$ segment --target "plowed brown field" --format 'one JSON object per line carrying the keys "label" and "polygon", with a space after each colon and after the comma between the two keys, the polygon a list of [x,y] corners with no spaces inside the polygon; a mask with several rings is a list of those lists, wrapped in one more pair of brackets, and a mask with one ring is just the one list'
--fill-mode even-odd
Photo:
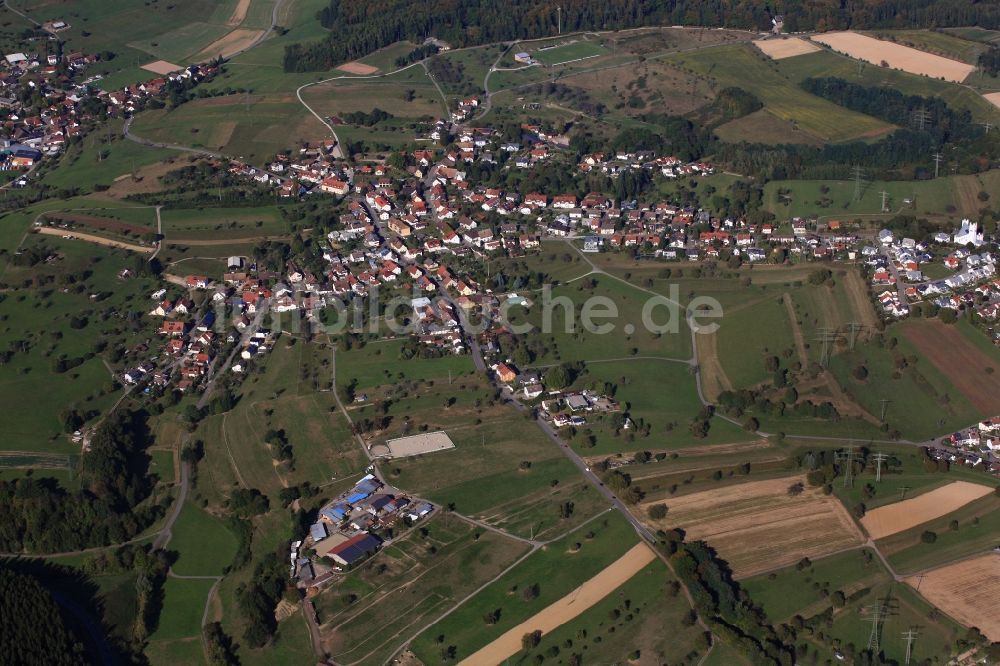
{"label": "plowed brown field", "polygon": [[728,562],[736,578],[744,578],[795,563],[805,557],[817,557],[856,546],[864,542],[864,537],[843,506],[834,496],[824,495],[820,489],[807,487],[796,497],[788,494],[789,487],[798,482],[805,483],[804,476],[795,476],[753,482],[706,491],[667,500],[668,513],[665,519],[655,522],[656,527],[684,529],[688,540],[704,540]]}
{"label": "plowed brown field", "polygon": [[969,401],[984,417],[1000,413],[1000,373],[987,373],[985,368],[997,366],[995,362],[963,335],[956,326],[944,324],[935,319],[925,319],[904,327],[904,334],[918,349]]}

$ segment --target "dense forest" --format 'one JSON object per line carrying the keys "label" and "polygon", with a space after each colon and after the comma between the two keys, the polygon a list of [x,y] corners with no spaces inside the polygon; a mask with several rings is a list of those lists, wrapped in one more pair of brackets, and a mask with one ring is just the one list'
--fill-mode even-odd
{"label": "dense forest", "polygon": [[970,112],[966,110],[957,111],[950,108],[942,98],[907,95],[893,88],[865,86],[831,77],[805,79],[800,86],[808,92],[828,100],[840,106],[872,116],[902,127],[911,127],[929,133],[938,145],[953,142],[957,143],[977,141],[985,136],[985,128],[974,123]]}
{"label": "dense forest", "polygon": [[284,56],[285,71],[317,71],[357,58],[399,40],[408,39],[419,42],[432,35],[457,47],[555,35],[557,31],[557,7],[561,7],[562,31],[609,30],[651,25],[696,25],[750,29],[770,29],[772,12],[783,15],[787,31],[876,28],[931,27],[975,25],[986,28],[1000,28],[1000,4],[973,0],[864,0],[848,4],[838,0],[779,0],[767,3],[756,0],[453,0],[371,0],[363,3],[332,0],[316,17],[331,33],[319,43],[289,45]]}
{"label": "dense forest", "polygon": [[155,520],[164,510],[158,506],[136,508],[152,491],[152,478],[147,474],[149,459],[144,450],[149,443],[144,414],[121,410],[100,425],[92,437],[90,450],[82,459],[80,470],[80,489],[69,491],[50,478],[22,478],[0,481],[0,550],[7,552],[63,552],[121,542],[133,537]]}
{"label": "dense forest", "polygon": [[48,591],[33,576],[0,566],[0,653],[4,664],[46,664],[54,666],[87,663],[84,647],[67,625],[58,606]]}

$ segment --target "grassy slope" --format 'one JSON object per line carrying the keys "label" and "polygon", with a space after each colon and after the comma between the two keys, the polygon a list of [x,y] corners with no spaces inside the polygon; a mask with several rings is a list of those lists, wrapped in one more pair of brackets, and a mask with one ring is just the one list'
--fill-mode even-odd
{"label": "grassy slope", "polygon": [[179,552],[178,560],[173,566],[173,571],[179,575],[203,576],[212,575],[220,575],[234,556],[237,545],[236,538],[221,520],[209,514],[188,502],[183,508],[178,520],[172,530],[170,549]]}
{"label": "grassy slope", "polygon": [[[426,664],[436,660],[439,652],[437,636],[444,635],[444,645],[456,645],[459,659],[467,656],[504,632],[557,600],[599,572],[629,549],[637,539],[627,523],[618,514],[610,514],[608,518],[599,520],[533,554],[520,565],[481,592],[445,619],[429,628],[413,642],[412,649]],[[534,584],[540,586],[537,598],[527,602],[519,590]],[[500,621],[493,625],[486,625],[482,619],[484,614],[497,608],[501,609]],[[578,552],[567,554],[567,550],[576,542],[583,544]],[[573,566],[566,566],[567,557],[571,559]],[[511,594],[513,588],[519,592]]]}
{"label": "grassy slope", "polygon": [[827,141],[841,141],[878,133],[889,127],[886,123],[865,115],[849,111],[803,91],[769,59],[753,50],[749,45],[719,47],[702,51],[671,56],[669,61],[715,79],[720,87],[734,86],[743,87],[757,96],[777,117],[796,122],[801,129]]}

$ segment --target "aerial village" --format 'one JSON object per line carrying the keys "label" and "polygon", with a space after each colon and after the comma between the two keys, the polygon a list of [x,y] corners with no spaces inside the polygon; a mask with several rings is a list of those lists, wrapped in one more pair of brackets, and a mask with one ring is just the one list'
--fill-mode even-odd
{"label": "aerial village", "polygon": [[[503,328],[501,304],[525,298],[515,293],[496,293],[456,266],[463,260],[536,253],[544,239],[578,240],[583,253],[622,252],[637,258],[667,262],[732,261],[741,263],[835,261],[864,264],[870,278],[872,295],[887,321],[907,316],[917,302],[954,310],[969,308],[990,323],[1000,317],[1000,280],[995,278],[995,258],[977,224],[967,220],[952,234],[938,233],[931,244],[898,237],[888,228],[869,238],[859,223],[795,219],[756,224],[669,201],[618,200],[604,193],[520,192],[471,182],[472,165],[526,171],[555,162],[582,176],[595,173],[614,179],[629,171],[644,171],[653,179],[695,178],[715,173],[714,165],[641,150],[591,153],[574,160],[566,137],[543,125],[522,123],[519,141],[506,140],[495,128],[473,126],[478,99],[461,100],[451,117],[431,123],[419,138],[429,146],[403,154],[402,166],[374,160],[351,165],[341,157],[335,139],[311,143],[277,155],[265,165],[215,161],[218,167],[287,198],[328,197],[343,208],[335,227],[322,242],[325,270],[319,274],[300,268],[293,257],[281,272],[261,269],[248,257],[230,257],[221,283],[201,275],[187,275],[152,294],[149,316],[160,319],[161,353],[143,346],[128,351],[121,381],[128,386],[199,390],[220,373],[243,374],[269,351],[281,331],[264,326],[268,312],[315,324],[329,305],[364,302],[376,288],[412,295],[412,335],[429,354],[465,354],[477,343],[497,381],[511,395],[537,404],[543,418],[556,428],[583,426],[589,413],[619,411],[613,398],[588,392],[564,395],[544,389],[539,373],[515,367],[495,341]],[[8,54],[0,85],[11,91],[22,85],[39,87],[50,106],[30,116],[12,98],[0,100],[9,111],[2,168],[31,168],[46,155],[53,155],[100,116],[128,116],[154,97],[191,86],[216,74],[215,66],[194,66],[110,93],[74,81],[95,56]],[[304,538],[291,546],[291,574],[306,586],[319,584],[379,549],[401,519],[411,525],[435,507],[401,494],[370,473],[350,492],[330,503]],[[989,462],[998,429],[991,421],[953,435],[948,443],[962,451],[932,450],[934,456],[1000,473],[1000,463]],[[496,323],[473,342],[463,328],[462,320],[474,315]],[[921,269],[936,262],[952,272],[946,278],[928,279]],[[92,96],[103,103],[96,107],[87,102]],[[83,110],[97,108],[94,118]]]}
{"label": "aerial village", "polygon": [[[43,160],[61,154],[69,142],[83,137],[100,122],[110,117],[124,117],[144,108],[152,100],[186,92],[199,83],[213,78],[220,70],[213,64],[192,65],[116,90],[104,90],[96,86],[101,76],[87,76],[87,69],[100,61],[100,55],[80,52],[63,53],[57,34],[68,27],[63,21],[54,21],[46,24],[41,30],[43,34],[29,39],[28,43],[38,46],[35,50],[6,54],[0,62],[0,111],[5,121],[0,129],[0,171],[30,171]],[[14,179],[14,187],[22,187],[27,183],[25,174]]]}

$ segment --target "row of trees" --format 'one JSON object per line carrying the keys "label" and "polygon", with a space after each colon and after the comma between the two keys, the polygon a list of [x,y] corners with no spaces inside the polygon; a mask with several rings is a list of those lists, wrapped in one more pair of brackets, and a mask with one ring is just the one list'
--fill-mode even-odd
{"label": "row of trees", "polygon": [[894,28],[934,25],[1000,27],[1000,5],[969,0],[940,0],[936,2],[909,2],[902,0],[846,4],[832,0],[786,0],[774,7],[754,0],[459,0],[444,5],[437,0],[372,0],[362,4],[333,0],[316,15],[320,23],[331,32],[325,40],[307,45],[295,44],[286,48],[284,63],[286,71],[318,71],[368,54],[391,43],[406,39],[419,42],[432,35],[459,47],[556,35],[557,31],[611,30],[650,25],[691,25],[769,30],[774,12],[783,13],[787,31],[863,28]]}

